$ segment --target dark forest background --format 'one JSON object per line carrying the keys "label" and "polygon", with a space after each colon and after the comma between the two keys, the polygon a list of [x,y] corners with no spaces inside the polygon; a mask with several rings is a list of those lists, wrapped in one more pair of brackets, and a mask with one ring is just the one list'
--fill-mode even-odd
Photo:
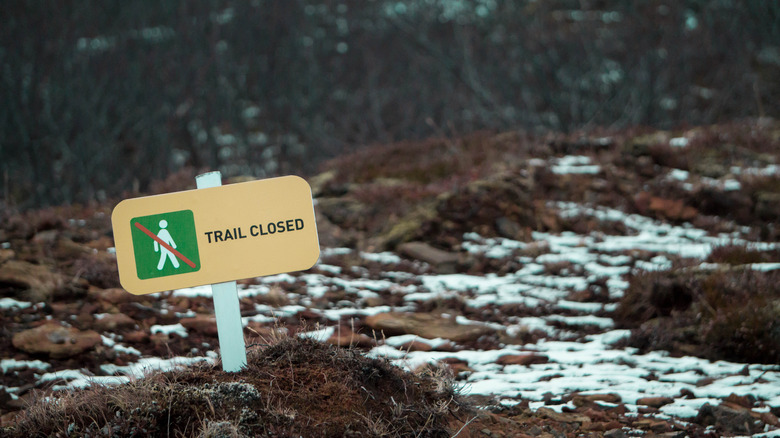
{"label": "dark forest background", "polygon": [[780,112],[780,0],[657,1],[587,0],[428,0],[386,1],[235,0],[143,1],[97,0],[8,0],[0,9],[0,206],[19,208],[99,200],[147,190],[150,183],[186,167],[221,170],[225,176],[246,175],[257,177],[313,172],[323,160],[367,144],[488,130],[569,131],[600,126],[612,128],[640,125],[668,128],[748,117],[777,117]]}

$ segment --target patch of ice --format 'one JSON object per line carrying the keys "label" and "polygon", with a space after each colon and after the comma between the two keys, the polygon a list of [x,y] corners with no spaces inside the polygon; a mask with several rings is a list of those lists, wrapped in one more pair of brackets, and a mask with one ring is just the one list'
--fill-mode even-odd
{"label": "patch of ice", "polygon": [[678,169],[674,169],[670,171],[668,177],[680,181],[685,181],[689,179],[689,172],[684,170]]}
{"label": "patch of ice", "polygon": [[388,345],[398,348],[410,342],[418,342],[430,345],[433,349],[440,347],[440,346],[450,342],[450,341],[446,339],[440,338],[429,339],[420,337],[416,335],[400,335],[386,338],[385,343]]}
{"label": "patch of ice", "polygon": [[152,325],[150,328],[150,332],[153,334],[160,333],[167,334],[176,334],[185,339],[188,335],[186,328],[180,323],[175,324],[167,325]]}
{"label": "patch of ice", "polygon": [[211,297],[212,293],[210,285],[203,285],[205,286],[200,286],[175,290],[172,292],[172,296],[177,297]]}
{"label": "patch of ice", "polygon": [[21,309],[27,308],[32,306],[32,303],[28,302],[19,301],[9,297],[0,298],[0,308],[5,309],[9,309],[15,307]]}
{"label": "patch of ice", "polygon": [[332,337],[336,331],[336,327],[331,326],[320,329],[304,332],[298,334],[298,336],[312,339],[320,341],[325,341]]}
{"label": "patch of ice", "polygon": [[594,262],[584,264],[584,268],[589,272],[595,276],[600,277],[613,277],[626,274],[630,272],[631,268],[630,266],[604,266]]}
{"label": "patch of ice", "polygon": [[4,375],[10,371],[24,369],[28,368],[35,369],[43,371],[51,367],[51,365],[47,363],[43,362],[39,360],[26,360],[6,359],[2,359],[0,362],[0,370],[1,368]]}
{"label": "patch of ice", "polygon": [[345,255],[350,254],[354,251],[350,248],[340,247],[338,248],[322,248],[320,252],[321,258],[332,256]]}
{"label": "patch of ice", "polygon": [[590,165],[591,161],[590,157],[584,156],[567,156],[556,159],[550,170],[556,174],[596,174],[601,171],[601,167],[598,165]]}
{"label": "patch of ice", "polygon": [[294,283],[297,278],[289,274],[283,273],[285,274],[280,274],[271,276],[261,277],[260,279],[263,283],[267,284],[278,283]]}
{"label": "patch of ice", "polygon": [[524,283],[541,286],[554,289],[569,289],[577,291],[587,290],[588,282],[587,278],[575,276],[569,277],[565,277],[541,275],[527,275],[525,276],[520,276],[518,279]]}
{"label": "patch of ice", "polygon": [[720,405],[720,400],[709,398],[703,398],[687,399],[677,398],[673,403],[660,407],[660,411],[668,415],[680,418],[692,418],[697,416],[701,408],[705,403],[709,403],[712,405]]}
{"label": "patch of ice", "polygon": [[592,313],[600,311],[604,308],[604,303],[584,302],[578,302],[566,300],[560,300],[555,304],[557,308],[582,312],[588,312]]}
{"label": "patch of ice", "polygon": [[147,357],[139,359],[139,361],[125,366],[120,366],[113,364],[104,364],[99,367],[102,373],[109,375],[119,374],[134,378],[141,378],[153,371],[159,371],[163,372],[196,364],[202,362],[215,363],[215,357],[177,357],[166,359],[155,357]]}
{"label": "patch of ice", "polygon": [[549,263],[570,262],[576,264],[586,264],[595,261],[599,255],[588,252],[587,248],[581,247],[583,248],[567,248],[567,251],[560,253],[551,253],[540,255],[535,258],[535,263]]}
{"label": "patch of ice", "polygon": [[376,262],[384,264],[395,264],[400,263],[402,259],[397,255],[391,252],[372,253],[360,252],[361,257],[367,260]]}
{"label": "patch of ice", "polygon": [[629,256],[625,255],[616,255],[614,256],[606,254],[598,254],[598,261],[605,263],[612,266],[616,266],[627,265],[631,263],[633,259]]}
{"label": "patch of ice", "polygon": [[549,320],[558,321],[571,326],[594,325],[600,328],[605,329],[610,328],[614,326],[614,322],[611,318],[599,317],[593,315],[575,316],[551,315],[545,317]]}
{"label": "patch of ice", "polygon": [[685,147],[689,144],[689,140],[687,138],[683,137],[676,137],[669,140],[669,145],[673,147],[677,147],[681,148]]}
{"label": "patch of ice", "polygon": [[270,288],[265,285],[246,285],[238,288],[237,292],[239,299],[244,298],[249,298],[262,295],[266,295],[270,292]]}
{"label": "patch of ice", "polygon": [[317,264],[316,267],[320,270],[326,272],[328,272],[332,274],[337,275],[341,274],[342,270],[343,269],[339,266],[330,265],[324,264]]}

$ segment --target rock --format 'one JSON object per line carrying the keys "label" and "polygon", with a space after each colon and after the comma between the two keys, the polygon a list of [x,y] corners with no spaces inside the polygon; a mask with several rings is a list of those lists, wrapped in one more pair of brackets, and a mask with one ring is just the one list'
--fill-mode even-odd
{"label": "rock", "polygon": [[505,238],[515,240],[525,240],[526,238],[523,228],[515,221],[507,217],[503,216],[497,219],[495,224],[498,235]]}
{"label": "rock", "polygon": [[66,237],[60,237],[58,240],[55,248],[56,252],[56,258],[59,259],[78,258],[85,255],[91,255],[96,254],[97,250],[86,245],[77,243]]}
{"label": "rock", "polygon": [[135,327],[137,322],[132,318],[122,313],[104,315],[102,318],[98,319],[94,322],[94,328],[100,331],[112,331],[124,329],[131,329]]}
{"label": "rock", "polygon": [[591,422],[590,417],[579,413],[561,412],[557,412],[552,409],[544,407],[540,407],[536,412],[540,417],[552,419],[552,420],[567,423],[578,423],[587,424]]}
{"label": "rock", "polygon": [[624,438],[627,436],[626,435],[622,429],[623,428],[617,428],[606,431],[603,436],[606,438]]}
{"label": "rock", "polygon": [[690,221],[700,213],[696,208],[686,205],[683,200],[673,200],[652,196],[649,201],[648,209],[659,217],[675,221]]}
{"label": "rock", "polygon": [[329,197],[327,198],[318,198],[315,209],[318,210],[334,224],[343,228],[361,228],[365,220],[368,207],[364,203],[350,197]]}
{"label": "rock", "polygon": [[388,230],[384,232],[375,239],[377,242],[377,247],[385,249],[394,249],[399,245],[403,243],[412,241],[420,238],[423,231],[429,223],[438,217],[437,206],[437,201],[430,201],[418,205],[416,209],[390,225]]}
{"label": "rock", "polygon": [[622,400],[620,396],[616,394],[610,393],[604,394],[597,394],[579,395],[575,395],[572,401],[575,406],[583,406],[589,403],[601,402],[610,403],[616,404],[621,402]]}
{"label": "rock", "polygon": [[437,273],[444,274],[448,274],[455,273],[459,257],[457,254],[445,251],[435,248],[424,242],[410,242],[399,245],[398,252],[407,257],[422,261],[432,266]]}
{"label": "rock", "polygon": [[633,422],[633,426],[637,428],[646,429],[658,433],[668,430],[670,426],[667,420],[663,420],[651,418],[643,418],[645,419],[640,419]]}
{"label": "rock", "polygon": [[665,131],[656,131],[652,133],[636,136],[627,141],[624,147],[626,153],[634,156],[649,155],[651,147],[658,145],[667,144],[672,135]]}
{"label": "rock", "polygon": [[473,341],[484,335],[493,334],[496,330],[482,325],[462,325],[457,323],[452,319],[426,313],[415,313],[411,314],[396,312],[385,313],[373,315],[366,318],[366,324],[371,328],[388,336],[392,336],[404,334],[413,334],[428,339],[442,338],[461,343]]}
{"label": "rock", "polygon": [[16,255],[14,251],[10,249],[0,249],[0,264],[1,264],[9,260],[13,259]]}
{"label": "rock", "polygon": [[496,361],[497,364],[504,365],[519,365],[528,366],[534,364],[540,364],[547,363],[550,359],[545,355],[530,353],[532,354],[510,355],[504,355],[499,357]]}
{"label": "rock", "polygon": [[366,335],[353,332],[350,328],[342,328],[341,332],[337,331],[326,341],[327,343],[341,347],[371,348],[377,345],[376,341],[370,337]]}
{"label": "rock", "polygon": [[404,343],[397,348],[402,351],[415,351],[428,352],[433,350],[433,346],[428,343],[424,342],[416,341],[415,340]]}
{"label": "rock", "polygon": [[38,232],[31,239],[31,243],[43,246],[53,246],[57,241],[60,235],[60,231],[55,229],[51,229]]}
{"label": "rock", "polygon": [[780,211],[780,193],[777,193],[761,191],[756,194],[755,212],[759,219],[772,221],[776,220]]}
{"label": "rock", "polygon": [[455,376],[462,372],[473,372],[474,370],[468,366],[468,362],[462,359],[457,358],[453,357],[449,357],[440,359],[439,362],[447,365]]}
{"label": "rock", "polygon": [[755,405],[756,401],[756,397],[750,394],[744,396],[740,396],[734,393],[732,393],[723,401],[732,404],[742,407],[750,409]]}
{"label": "rock", "polygon": [[89,295],[97,299],[108,303],[117,305],[118,304],[133,302],[142,300],[144,298],[130,293],[121,288],[111,288],[103,289],[95,287],[91,287],[89,290]]}
{"label": "rock", "polygon": [[346,190],[343,186],[334,190],[334,183],[338,174],[336,170],[329,170],[312,177],[308,179],[312,192],[312,196],[318,198],[322,196],[340,196],[346,193]]}
{"label": "rock", "polygon": [[124,334],[122,337],[125,341],[136,344],[147,343],[150,339],[150,334],[148,330],[137,330]]}
{"label": "rock", "polygon": [[746,434],[750,435],[762,431],[764,426],[762,421],[754,419],[749,409],[745,408],[736,408],[723,405],[715,406],[705,403],[700,409],[695,422],[705,425],[714,426],[720,430],[717,431],[732,434]]}
{"label": "rock", "polygon": [[636,404],[655,408],[659,408],[662,406],[673,403],[674,399],[667,397],[645,397],[637,400]]}
{"label": "rock", "polygon": [[25,300],[33,302],[41,302],[50,300],[55,291],[65,285],[66,281],[62,275],[52,271],[47,267],[43,265],[38,265],[22,261],[14,260],[10,260],[0,265],[0,283],[20,290],[19,297]]}
{"label": "rock", "polygon": [[109,248],[114,246],[114,242],[112,238],[108,236],[100,236],[100,237],[85,244],[90,248],[95,249],[101,251],[105,251]]}
{"label": "rock", "polygon": [[188,331],[192,331],[207,336],[217,336],[218,332],[215,316],[209,315],[203,315],[199,314],[194,317],[187,318],[183,318],[179,321]]}
{"label": "rock", "polygon": [[72,327],[65,327],[55,323],[51,323],[17,333],[13,336],[12,343],[14,347],[32,354],[48,354],[51,358],[60,359],[74,356],[93,348],[102,341],[101,337],[97,332],[90,330],[82,331]]}
{"label": "rock", "polygon": [[359,233],[353,230],[344,229],[332,223],[319,209],[315,209],[315,215],[317,226],[318,236],[321,247],[352,247],[359,239]]}

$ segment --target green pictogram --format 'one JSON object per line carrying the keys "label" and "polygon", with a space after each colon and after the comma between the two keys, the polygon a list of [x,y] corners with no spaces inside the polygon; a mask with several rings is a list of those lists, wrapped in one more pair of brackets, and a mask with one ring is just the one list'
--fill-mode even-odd
{"label": "green pictogram", "polygon": [[198,271],[200,267],[200,262],[193,213],[191,209],[133,218],[130,223],[138,279],[145,279],[161,277]]}

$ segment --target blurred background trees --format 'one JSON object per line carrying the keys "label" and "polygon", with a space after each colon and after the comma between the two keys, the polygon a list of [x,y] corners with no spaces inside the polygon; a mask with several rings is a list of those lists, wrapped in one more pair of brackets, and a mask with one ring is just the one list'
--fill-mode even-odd
{"label": "blurred background trees", "polygon": [[13,0],[0,7],[0,192],[6,204],[22,207],[99,200],[148,189],[150,183],[186,167],[217,169],[227,176],[246,175],[261,177],[313,171],[323,160],[365,144],[490,129],[573,130],[597,126],[618,127],[642,124],[665,128],[745,117],[777,117],[780,110],[780,1],[690,0],[679,1],[559,0],[371,0],[191,0],[186,2]]}

